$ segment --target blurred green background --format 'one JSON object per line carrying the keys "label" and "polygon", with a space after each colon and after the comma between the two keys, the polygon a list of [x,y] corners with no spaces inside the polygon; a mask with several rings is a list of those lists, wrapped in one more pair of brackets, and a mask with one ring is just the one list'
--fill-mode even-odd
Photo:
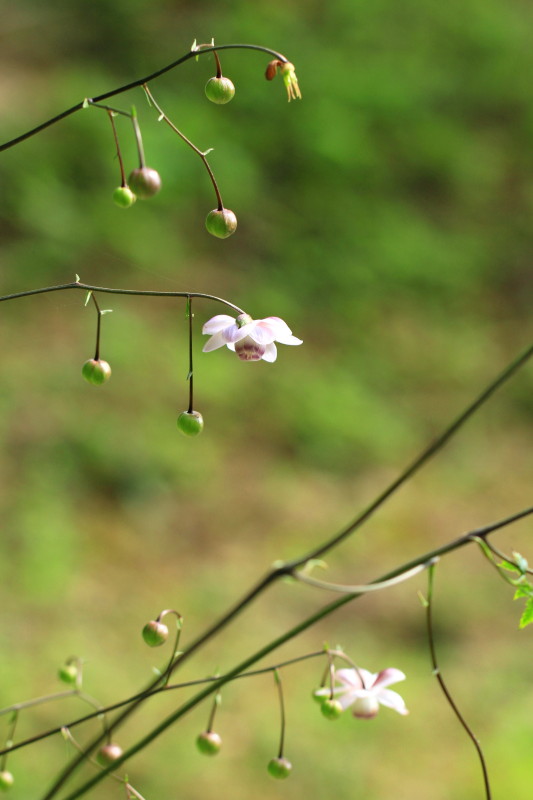
{"label": "blurred green background", "polygon": [[[0,700],[5,705],[57,690],[56,668],[73,653],[86,659],[85,689],[105,704],[138,691],[165,653],[146,650],[139,630],[164,607],[176,608],[185,616],[184,645],[244,592],[275,559],[295,557],[339,530],[531,339],[532,178],[531,5],[518,0],[277,2],[228,2],[24,0],[3,6],[0,60],[1,141],[5,141],[83,99],[150,73],[188,51],[193,40],[259,43],[281,51],[296,64],[304,99],[288,106],[280,77],[270,85],[262,76],[269,57],[247,51],[222,53],[222,68],[238,87],[231,105],[216,108],[202,94],[214,66],[209,56],[188,63],[151,84],[155,96],[173,121],[202,149],[215,148],[210,158],[226,204],[240,219],[236,236],[221,242],[205,233],[204,216],[216,203],[201,161],[155,118],[139,89],[112,101],[120,108],[138,107],[148,164],[161,172],[164,188],[156,198],[122,211],[110,199],[120,179],[110,127],[104,111],[85,110],[0,155],[1,294],[75,280],[114,287],[222,294],[257,318],[278,314],[305,341],[301,348],[280,347],[277,364],[242,364],[227,349],[203,355],[201,324],[223,308],[204,301],[195,303],[196,405],[207,422],[203,436],[189,441],[176,430],[175,418],[187,404],[187,332],[183,301],[106,296],[102,354],[114,368],[110,384],[95,389],[81,379],[81,364],[93,355],[95,318],[81,293],[57,293],[1,304],[1,417]],[[324,720],[310,697],[324,666],[314,661],[286,670],[287,750],[295,775],[280,785],[264,769],[277,747],[279,716],[271,677],[235,684],[226,690],[217,723],[225,749],[213,762],[195,752],[194,738],[205,726],[210,708],[201,707],[140,755],[127,771],[145,799],[363,797],[367,800],[463,800],[482,796],[481,773],[473,749],[447,708],[431,674],[418,591],[426,589],[424,577],[349,606],[276,654],[274,662],[339,642],[360,665],[373,671],[395,665],[409,676],[400,689],[412,714],[404,719],[385,709],[374,722]],[[424,551],[531,504],[532,376],[527,367],[476,416],[453,443],[349,542],[329,557],[329,581],[367,581]],[[531,630],[518,631],[519,604],[477,553],[464,551],[445,559],[437,573],[436,624],[441,666],[460,706],[484,743],[496,795],[529,798],[531,776]],[[185,679],[222,671],[332,598],[308,587],[284,584],[274,588],[182,671]],[[16,777],[12,798],[39,798],[70,753],[57,738],[12,755],[8,765]],[[85,706],[70,700],[22,714],[18,734],[25,736],[84,714]],[[152,701],[118,737],[126,747],[182,701],[178,692]],[[527,520],[493,539],[503,549],[531,552]],[[136,165],[128,123],[117,120],[129,169]],[[122,796],[119,785],[102,783],[89,796],[105,800]]]}

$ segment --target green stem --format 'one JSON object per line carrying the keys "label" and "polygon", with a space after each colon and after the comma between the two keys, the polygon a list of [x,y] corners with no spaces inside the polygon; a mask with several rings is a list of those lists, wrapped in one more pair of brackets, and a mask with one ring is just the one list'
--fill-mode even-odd
{"label": "green stem", "polygon": [[67,117],[85,108],[87,103],[98,103],[112,97],[130,90],[155,79],[185,62],[202,54],[225,49],[247,49],[254,50],[271,55],[285,63],[289,62],[286,57],[268,48],[256,45],[244,44],[230,44],[202,48],[201,50],[189,52],[177,60],[149,75],[129,83],[93,98],[87,98],[61,113],[49,119],[43,123],[19,136],[0,145],[0,152],[14,146]]}
{"label": "green stem", "polygon": [[435,566],[434,564],[429,568],[428,577],[428,594],[426,606],[426,617],[428,641],[433,672],[446,699],[461,725],[475,746],[481,765],[483,776],[486,798],[486,800],[491,800],[491,793],[487,767],[483,752],[479,741],[474,733],[459,710],[442,676],[438,663],[435,645],[432,619],[433,597],[434,573]]}

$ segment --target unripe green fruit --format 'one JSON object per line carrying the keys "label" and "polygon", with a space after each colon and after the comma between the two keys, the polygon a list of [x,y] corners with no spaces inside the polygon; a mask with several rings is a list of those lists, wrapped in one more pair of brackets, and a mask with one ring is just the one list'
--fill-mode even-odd
{"label": "unripe green fruit", "polygon": [[143,627],[142,636],[146,644],[152,647],[163,645],[167,639],[169,633],[168,628],[165,624],[152,620]]}
{"label": "unripe green fruit", "polygon": [[8,770],[4,770],[0,772],[0,791],[7,791],[11,788],[14,783],[14,778],[11,772],[7,771]]}
{"label": "unripe green fruit", "polygon": [[195,411],[190,412],[184,411],[179,414],[177,421],[177,426],[185,435],[192,436],[198,435],[202,432],[204,425],[203,417],[199,412]]}
{"label": "unripe green fruit", "polygon": [[225,77],[214,77],[209,79],[205,87],[205,94],[210,101],[219,104],[225,104],[232,100],[235,94],[235,88],[233,82],[229,79]]}
{"label": "unripe green fruit", "polygon": [[78,668],[75,664],[69,663],[71,664],[66,664],[60,667],[58,671],[58,676],[61,681],[67,684],[71,685],[76,683],[78,676],[79,672]]}
{"label": "unripe green fruit", "polygon": [[222,210],[214,209],[208,213],[205,224],[209,233],[219,238],[226,238],[233,234],[237,227],[237,218],[233,211],[223,208]]}
{"label": "unripe green fruit", "polygon": [[288,777],[292,769],[292,765],[286,758],[278,757],[270,760],[267,767],[269,774],[276,779],[284,779]]}
{"label": "unripe green fruit", "polygon": [[152,197],[161,189],[162,183],[159,173],[154,169],[147,167],[140,167],[132,171],[128,179],[128,184],[137,197],[144,199]]}
{"label": "unripe green fruit", "polygon": [[343,711],[342,706],[339,701],[331,698],[327,698],[323,700],[321,707],[322,714],[328,719],[333,720],[339,718]]}
{"label": "unripe green fruit", "polygon": [[101,766],[107,767],[113,763],[122,756],[123,752],[122,748],[118,744],[110,743],[101,747],[96,755],[96,759]]}
{"label": "unripe green fruit", "polygon": [[111,368],[107,361],[91,359],[83,363],[82,372],[83,377],[90,383],[94,385],[100,385],[107,381],[111,376]]}
{"label": "unripe green fruit", "polygon": [[115,189],[113,193],[113,199],[116,205],[122,208],[126,208],[130,207],[134,204],[136,200],[136,196],[132,190],[127,186],[120,186]]}
{"label": "unripe green fruit", "polygon": [[196,744],[199,751],[203,754],[212,756],[217,754],[220,750],[222,745],[222,739],[216,732],[210,731],[206,731],[199,735],[196,740]]}

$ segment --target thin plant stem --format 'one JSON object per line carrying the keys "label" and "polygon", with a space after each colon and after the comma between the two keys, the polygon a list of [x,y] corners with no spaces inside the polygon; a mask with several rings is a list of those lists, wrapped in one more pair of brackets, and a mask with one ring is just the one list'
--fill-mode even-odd
{"label": "thin plant stem", "polygon": [[189,52],[180,58],[157,71],[149,75],[92,98],[87,98],[73,106],[23,134],[0,145],[0,152],[14,146],[67,117],[83,109],[89,104],[98,103],[154,80],[169,71],[191,59],[216,50],[231,49],[247,49],[262,52],[273,56],[286,64],[289,60],[283,55],[263,46],[248,44],[228,44],[207,47]]}
{"label": "thin plant stem", "polygon": [[[63,726],[59,726],[21,741],[13,745],[9,750],[15,750],[20,749],[57,734],[65,727],[70,729],[93,719],[103,713],[109,713],[133,702],[141,697],[145,697],[147,693],[143,692],[103,708],[99,711],[85,715],[70,722]],[[231,680],[238,680],[245,678],[254,677],[272,672],[274,669],[285,667],[323,656],[326,651],[321,650],[289,659],[274,665],[255,670],[247,671],[236,676]],[[210,676],[210,677],[174,684],[161,686],[151,691],[147,697],[151,697],[164,692],[188,688],[212,683],[218,680],[219,676]],[[0,715],[7,713],[20,707],[29,707],[54,700],[64,696],[71,696],[75,694],[75,690],[69,693],[55,694],[11,706],[0,711]],[[8,751],[5,747],[0,753],[0,757]]]}
{"label": "thin plant stem", "polygon": [[361,594],[384,590],[401,583],[415,576],[430,566],[430,563],[419,565],[397,577],[384,582],[378,583],[355,585],[345,585],[332,583],[319,580],[307,575],[302,571],[295,571],[291,576],[299,581],[314,587],[339,593],[351,594],[356,593]]}
{"label": "thin plant stem", "polygon": [[428,593],[426,605],[426,616],[428,641],[433,672],[446,699],[463,728],[473,743],[478,755],[482,769],[486,800],[491,800],[491,793],[487,767],[485,758],[480,743],[478,739],[458,708],[442,676],[440,668],[437,659],[432,618],[433,602],[434,574],[435,564],[430,566],[428,573]]}
{"label": "thin plant stem", "polygon": [[70,283],[20,292],[2,296],[0,298],[0,302],[51,292],[74,289],[112,294],[138,296],[163,297],[196,297],[215,301],[231,308],[239,314],[245,313],[242,309],[229,301],[213,295],[196,292],[172,291],[136,290],[117,289],[95,286],[83,283],[79,281]]}
{"label": "thin plant stem", "polygon": [[121,176],[121,186],[124,187],[127,185],[124,167],[123,160],[117,133],[114,117],[115,112],[108,109],[108,115],[112,128],[114,138]]}
{"label": "thin plant stem", "polygon": [[139,168],[143,169],[146,165],[144,150],[141,131],[138,123],[135,109],[133,109],[131,119],[134,131],[135,138],[137,149],[139,161]]}
{"label": "thin plant stem", "polygon": [[216,712],[221,702],[221,694],[217,693],[214,698],[210,713],[206,730],[207,733],[211,733],[213,728]]}
{"label": "thin plant stem", "polygon": [[[273,651],[293,639],[316,623],[348,603],[359,598],[362,594],[344,595],[316,612],[251,655],[223,676],[191,698],[149,732],[118,759],[115,766],[118,766],[146,747],[171,726],[210,695]],[[511,516],[463,535],[457,539],[407,563],[378,578],[376,582],[390,579],[419,564],[425,563],[467,545],[476,537],[483,537],[533,513],[533,506]],[[78,759],[65,768],[43,799],[48,800],[55,796],[82,759]],[[83,795],[105,777],[105,771],[86,782],[62,800],[75,800]],[[86,752],[100,744],[99,739],[87,745]],[[273,574],[279,574],[280,567],[276,567]],[[190,647],[183,655],[188,655],[191,651]],[[140,702],[144,699],[141,695]]]}
{"label": "thin plant stem", "polygon": [[278,754],[278,758],[283,758],[285,741],[286,723],[286,718],[284,698],[282,684],[281,676],[277,668],[273,673],[277,689],[280,712],[280,738]]}
{"label": "thin plant stem", "polygon": [[193,313],[192,310],[192,301],[191,297],[187,297],[187,304],[188,328],[188,341],[189,363],[189,369],[187,378],[189,382],[189,399],[188,414],[192,413],[194,408],[194,396],[193,373],[193,347],[192,324]]}
{"label": "thin plant stem", "polygon": [[97,314],[97,319],[96,342],[94,361],[99,361],[100,346],[101,328],[101,322],[102,312],[96,299],[94,292],[91,292],[91,298],[93,301]]}
{"label": "thin plant stem", "polygon": [[19,710],[15,710],[9,722],[4,749],[0,762],[0,771],[5,771],[8,755],[11,750],[14,736],[19,716]]}
{"label": "thin plant stem", "polygon": [[143,83],[143,88],[149,101],[156,109],[159,113],[159,119],[164,120],[171,129],[201,158],[208,173],[214,189],[217,198],[218,210],[223,210],[224,206],[219,188],[213,172],[206,158],[206,153],[203,152],[178,129],[174,123],[170,120],[156,101],[147,85]]}

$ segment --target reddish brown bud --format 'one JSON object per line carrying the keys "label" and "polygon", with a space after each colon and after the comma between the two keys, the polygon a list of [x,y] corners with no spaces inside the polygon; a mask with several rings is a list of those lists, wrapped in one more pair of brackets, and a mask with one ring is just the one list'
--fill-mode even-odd
{"label": "reddish brown bud", "polygon": [[281,66],[282,62],[276,59],[270,62],[267,66],[265,74],[266,79],[270,81],[273,80],[276,75],[277,69]]}

